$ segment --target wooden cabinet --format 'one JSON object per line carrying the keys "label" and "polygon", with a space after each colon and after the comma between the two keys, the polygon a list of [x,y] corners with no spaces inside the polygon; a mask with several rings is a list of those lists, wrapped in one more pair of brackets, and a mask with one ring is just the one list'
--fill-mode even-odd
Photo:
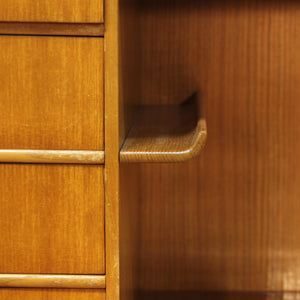
{"label": "wooden cabinet", "polygon": [[70,22],[79,23],[103,23],[103,0],[62,0],[64,1],[56,0],[51,1],[43,0],[37,0],[33,1],[29,0],[0,0],[0,21],[11,22],[57,22],[72,23]]}
{"label": "wooden cabinet", "polygon": [[223,0],[98,0],[54,1],[0,0],[0,299],[97,299],[101,300],[184,299],[298,299],[300,290],[299,227],[299,123],[300,1]]}

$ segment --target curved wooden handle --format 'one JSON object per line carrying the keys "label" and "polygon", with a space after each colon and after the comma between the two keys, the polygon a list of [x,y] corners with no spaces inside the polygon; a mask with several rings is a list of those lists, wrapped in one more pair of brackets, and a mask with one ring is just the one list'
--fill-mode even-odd
{"label": "curved wooden handle", "polygon": [[61,288],[68,289],[66,288],[79,289],[105,289],[106,285],[106,277],[102,275],[71,275],[39,274],[0,274],[0,288],[14,287],[19,288]]}
{"label": "curved wooden handle", "polygon": [[137,112],[137,116],[125,140],[120,152],[120,162],[178,162],[185,161],[194,157],[199,153],[205,144],[207,135],[206,121],[203,115],[199,94],[195,94],[180,105],[172,106],[142,106]]}

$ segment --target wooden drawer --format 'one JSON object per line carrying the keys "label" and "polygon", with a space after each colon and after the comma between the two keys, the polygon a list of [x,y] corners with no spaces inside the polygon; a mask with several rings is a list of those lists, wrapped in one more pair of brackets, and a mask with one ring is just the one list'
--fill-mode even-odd
{"label": "wooden drawer", "polygon": [[18,300],[88,300],[86,299],[93,300],[105,300],[105,290],[96,290],[90,289],[92,290],[68,289],[22,289],[16,288],[18,289],[0,289],[0,300],[12,300],[10,299]]}
{"label": "wooden drawer", "polygon": [[[0,131],[0,149],[85,150],[103,150],[103,38],[11,36],[0,36]],[[4,2],[0,0],[2,7]]]}
{"label": "wooden drawer", "polygon": [[104,203],[103,166],[45,165],[26,165],[0,164],[0,274],[7,273],[25,273],[32,274],[36,273],[55,274],[105,274],[104,233]]}
{"label": "wooden drawer", "polygon": [[72,22],[77,23],[103,23],[103,0],[51,0],[53,1],[45,0],[0,0],[0,21],[27,22],[63,22],[68,23]]}

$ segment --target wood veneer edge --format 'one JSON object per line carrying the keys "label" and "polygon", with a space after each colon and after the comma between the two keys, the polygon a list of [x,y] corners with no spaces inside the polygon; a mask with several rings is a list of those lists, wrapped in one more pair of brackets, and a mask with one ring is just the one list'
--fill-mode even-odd
{"label": "wood veneer edge", "polygon": [[107,0],[105,3],[105,35],[104,39],[105,75],[105,110],[105,149],[106,153],[105,172],[105,206],[106,264],[106,300],[116,300],[120,299],[120,259],[119,250],[120,246],[119,237],[119,0]]}

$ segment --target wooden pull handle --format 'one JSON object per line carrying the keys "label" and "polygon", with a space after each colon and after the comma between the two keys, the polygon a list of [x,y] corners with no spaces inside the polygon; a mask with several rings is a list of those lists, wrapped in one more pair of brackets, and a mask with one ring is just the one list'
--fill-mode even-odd
{"label": "wooden pull handle", "polygon": [[137,110],[136,117],[132,126],[124,142],[120,152],[120,162],[178,162],[185,161],[194,157],[199,153],[205,144],[207,135],[207,130],[205,118],[204,118],[199,94],[195,94],[180,105],[168,106],[142,106]]}
{"label": "wooden pull handle", "polygon": [[106,277],[102,275],[60,275],[48,274],[50,275],[42,274],[0,274],[0,288],[6,287],[29,288],[60,288],[67,289],[65,288],[80,289],[104,289],[106,286]]}

